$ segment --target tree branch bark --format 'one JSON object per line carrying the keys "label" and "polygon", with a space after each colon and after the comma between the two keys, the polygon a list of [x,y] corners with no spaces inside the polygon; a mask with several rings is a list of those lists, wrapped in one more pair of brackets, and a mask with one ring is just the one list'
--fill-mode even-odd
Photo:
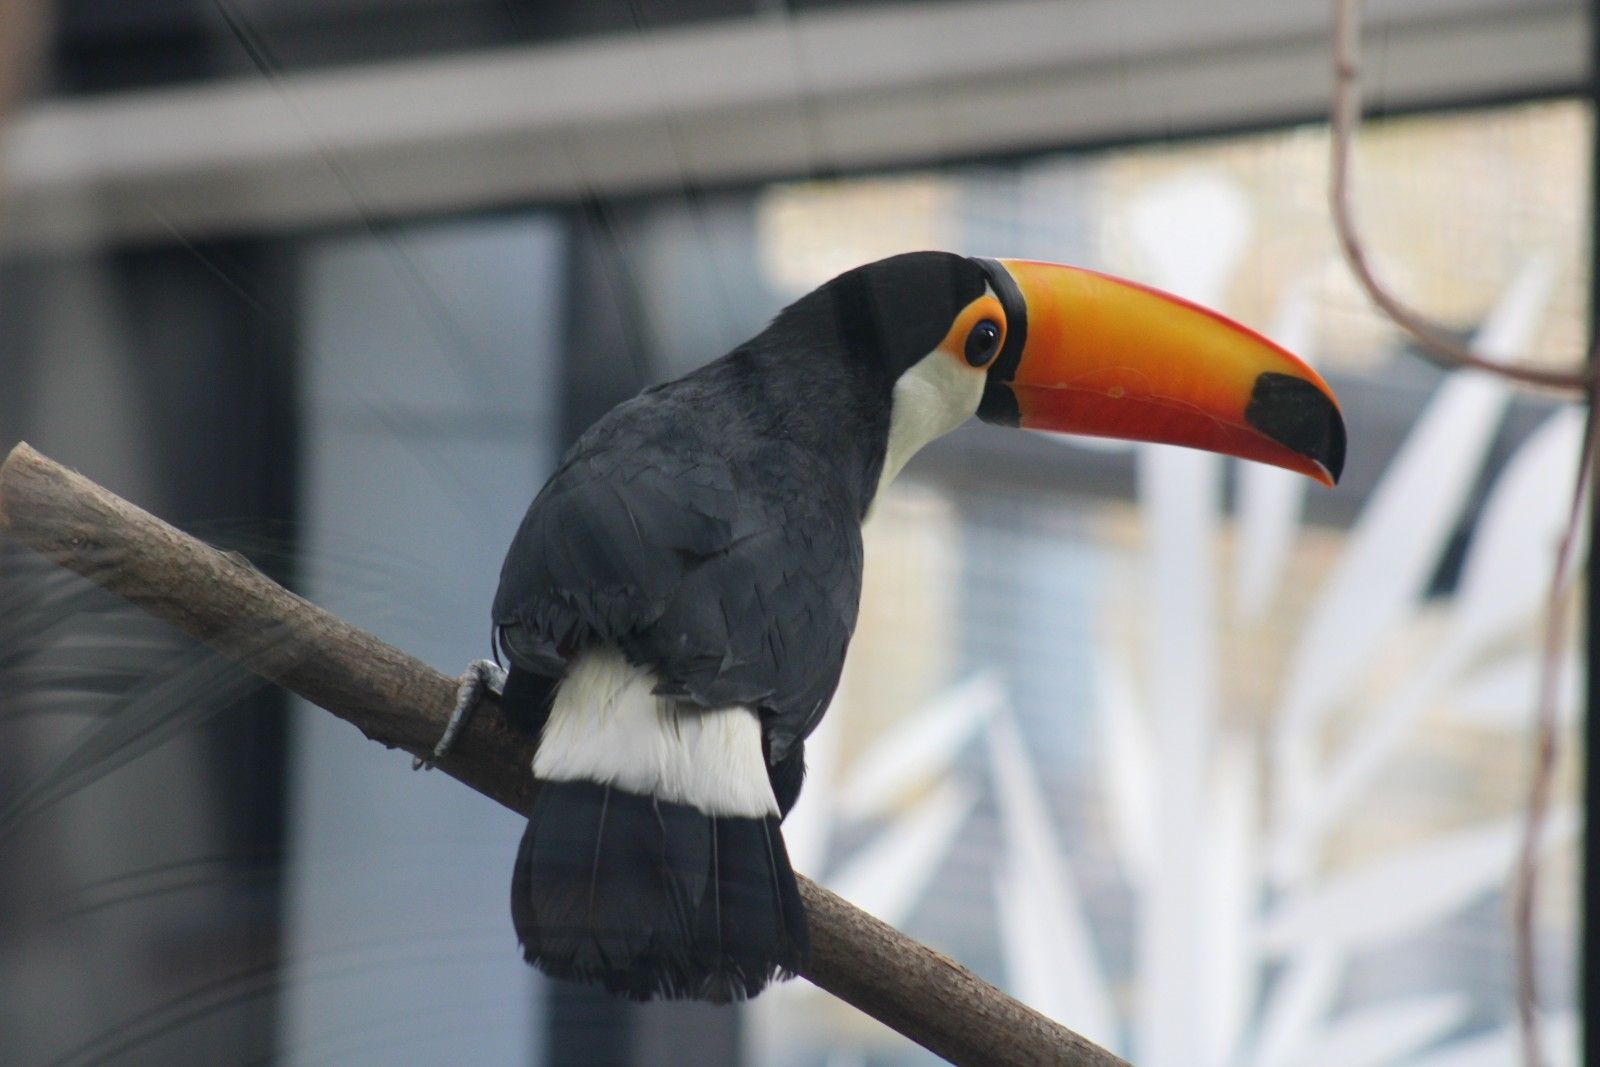
{"label": "tree branch bark", "polygon": [[[223,553],[188,536],[20,443],[0,467],[0,531],[197,638],[252,670],[350,722],[375,741],[419,755],[428,753],[447,722],[455,681],[275,584],[237,554]],[[799,882],[812,929],[812,958],[804,973],[811,981],[955,1064],[1006,1067],[1126,1067],[1124,1061],[1001,992],[952,960],[893,929],[802,876]],[[486,705],[475,717],[438,769],[517,812],[527,813],[538,788],[530,774],[531,748],[504,724],[496,707]]]}

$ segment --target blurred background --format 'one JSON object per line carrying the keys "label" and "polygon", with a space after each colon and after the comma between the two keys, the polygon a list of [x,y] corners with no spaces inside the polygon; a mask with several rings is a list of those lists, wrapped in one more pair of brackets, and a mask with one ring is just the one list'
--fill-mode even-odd
{"label": "blurred background", "polygon": [[[1583,430],[1575,407],[1429,367],[1367,306],[1339,260],[1326,209],[1329,6],[1321,0],[1028,0],[852,3],[811,0],[57,0],[29,86],[0,129],[0,447],[24,439],[170,521],[249,557],[298,591],[450,673],[488,651],[488,608],[510,533],[567,442],[616,401],[722,354],[798,295],[848,266],[916,247],[1067,261],[1131,276],[1217,306],[1316,362],[1343,400],[1352,443],[1338,490],[1208,455],[961,429],[914,460],[868,527],[868,584],[844,685],[810,749],[809,785],[785,832],[796,867],[1073,1028],[1149,1067],[1482,1067],[1516,1062],[1507,886],[1526,787],[1540,608]],[[737,1009],[624,1003],[537,976],[520,962],[505,902],[519,819],[237,671],[181,637],[14,546],[0,545],[0,1053],[4,1063],[902,1066],[934,1058],[800,980]],[[1569,364],[1584,352],[1593,282],[1594,9],[1576,0],[1390,0],[1369,12],[1358,182],[1376,264],[1398,291],[1496,355]],[[1565,666],[1562,771],[1536,921],[1543,1023],[1552,1063],[1579,1063],[1582,643]],[[26,43],[27,0],[0,0],[0,46]]]}

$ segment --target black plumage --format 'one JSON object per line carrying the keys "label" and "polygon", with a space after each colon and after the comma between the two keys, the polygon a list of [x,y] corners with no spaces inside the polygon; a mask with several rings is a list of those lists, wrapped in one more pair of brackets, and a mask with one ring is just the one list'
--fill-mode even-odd
{"label": "black plumage", "polygon": [[915,253],[882,261],[843,275],[784,310],[764,332],[716,362],[619,405],[581,436],[529,508],[508,552],[492,614],[513,669],[559,679],[574,654],[596,644],[613,644],[661,678],[661,693],[704,707],[759,707],[772,763],[812,729],[837,685],[856,616],[862,577],[861,523],[875,493],[887,446],[893,384],[903,370],[938,345],[956,311],[983,291],[987,276],[972,261],[946,253]]}
{"label": "black plumage", "polygon": [[[656,694],[676,699],[680,714],[742,705],[758,715],[768,774],[782,814],[796,802],[803,774],[803,743],[835,693],[857,615],[863,569],[861,524],[877,489],[888,443],[894,381],[941,342],[956,312],[983,292],[985,272],[972,261],[942,253],[917,253],[850,271],[784,310],[764,332],[721,359],[620,405],[581,436],[529,508],[506,558],[492,615],[510,666],[504,705],[511,720],[533,731],[543,725],[553,691],[578,655],[611,646],[657,678]],[[554,975],[593,981],[631,997],[690,996],[719,1000],[748,996],[803,964],[807,945],[804,916],[776,818],[719,817],[605,784],[567,781],[543,787],[519,851],[511,895],[514,919],[527,959]]]}
{"label": "black plumage", "polygon": [[512,912],[527,958],[551,974],[595,982],[630,996],[746,997],[806,963],[805,917],[778,825],[797,799],[804,776],[804,744],[837,688],[862,589],[862,524],[886,470],[972,415],[1002,425],[1185,445],[1280,465],[1332,485],[1344,461],[1344,428],[1335,398],[1312,369],[1250,329],[1141,285],[1058,264],[915,252],[843,273],[781,312],[766,330],[717,361],[615,408],[579,439],[530,507],[506,558],[493,613],[497,643],[511,659],[503,704],[512,723],[541,735],[533,770],[546,780],[525,833],[513,882]]}
{"label": "black plumage", "polygon": [[611,992],[641,1000],[657,997],[691,997],[721,1003],[756,995],[774,975],[790,976],[809,954],[805,915],[776,818],[715,817],[684,805],[589,782],[546,783],[524,833],[514,869],[511,896],[513,922],[527,958],[555,977],[598,983]]}

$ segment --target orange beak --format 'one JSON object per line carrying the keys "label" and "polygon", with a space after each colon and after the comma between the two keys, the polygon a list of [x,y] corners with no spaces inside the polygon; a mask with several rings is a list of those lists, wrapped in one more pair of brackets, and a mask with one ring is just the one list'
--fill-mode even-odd
{"label": "orange beak", "polygon": [[1337,401],[1321,377],[1301,360],[1252,330],[1185,300],[1135,283],[1079,268],[1022,260],[984,260],[1009,321],[1002,349],[990,367],[979,418],[1032,429],[1180,445],[1285,467],[1332,487],[1342,472],[1347,438]]}

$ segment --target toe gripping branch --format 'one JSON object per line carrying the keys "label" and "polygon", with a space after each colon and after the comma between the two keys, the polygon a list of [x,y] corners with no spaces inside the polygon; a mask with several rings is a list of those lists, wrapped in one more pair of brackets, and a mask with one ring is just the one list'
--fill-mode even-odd
{"label": "toe gripping branch", "polygon": [[503,695],[507,674],[506,670],[492,660],[480,659],[472,662],[458,678],[456,700],[446,727],[430,756],[413,758],[413,770],[432,770],[449,751],[463,727],[481,701],[486,690],[497,697]]}

